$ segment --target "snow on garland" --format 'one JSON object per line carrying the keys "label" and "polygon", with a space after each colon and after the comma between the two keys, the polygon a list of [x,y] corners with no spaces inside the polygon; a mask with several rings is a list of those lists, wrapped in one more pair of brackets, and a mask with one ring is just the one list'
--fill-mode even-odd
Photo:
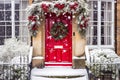
{"label": "snow on garland", "polygon": [[68,13],[66,12],[70,13],[74,14],[73,15],[77,13],[80,15],[76,16],[78,18],[78,22],[77,23],[79,28],[79,32],[83,35],[85,34],[87,26],[88,26],[88,5],[86,0],[81,0],[71,1],[59,0],[57,1],[52,1],[50,2],[46,1],[42,1],[38,3],[34,3],[30,5],[27,9],[28,17],[28,21],[29,21],[27,26],[28,26],[29,29],[32,36],[36,36],[38,32],[38,28],[40,24],[43,19],[41,18],[40,20],[40,17],[45,15],[46,14],[50,12],[55,13],[58,17],[61,13],[63,14]]}

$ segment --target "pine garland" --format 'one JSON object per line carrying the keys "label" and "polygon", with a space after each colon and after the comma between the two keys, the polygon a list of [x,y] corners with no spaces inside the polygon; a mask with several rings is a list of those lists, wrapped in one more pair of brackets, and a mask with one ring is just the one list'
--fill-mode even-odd
{"label": "pine garland", "polygon": [[[61,14],[70,13],[74,14],[73,15],[77,13],[78,14],[80,15],[76,16],[75,17],[79,18],[78,19],[78,22],[77,22],[80,34],[84,36],[86,32],[86,29],[88,25],[88,19],[89,21],[88,16],[89,12],[87,0],[74,0],[76,1],[72,0],[68,1],[64,0],[59,0],[57,1],[42,1],[38,3],[35,3],[31,5],[27,8],[27,12],[29,17],[28,18],[28,27],[30,31],[32,36],[36,36],[38,32],[38,26],[40,26],[42,19],[40,19],[40,16],[44,16],[48,13],[55,13],[58,17]],[[73,17],[74,19],[74,15]]]}

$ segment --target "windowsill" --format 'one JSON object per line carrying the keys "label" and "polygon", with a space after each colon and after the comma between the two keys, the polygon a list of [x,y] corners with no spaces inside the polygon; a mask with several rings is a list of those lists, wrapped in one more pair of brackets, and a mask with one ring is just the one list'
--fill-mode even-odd
{"label": "windowsill", "polygon": [[116,48],[112,45],[103,45],[105,46],[101,45],[100,46],[100,47],[97,45],[87,45],[89,49],[101,48],[100,49],[104,48],[109,49],[107,48],[111,49],[115,49]]}

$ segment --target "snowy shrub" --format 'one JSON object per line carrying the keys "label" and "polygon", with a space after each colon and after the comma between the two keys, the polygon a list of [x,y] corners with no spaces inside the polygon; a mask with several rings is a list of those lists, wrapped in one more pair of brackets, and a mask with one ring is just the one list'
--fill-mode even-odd
{"label": "snowy shrub", "polygon": [[28,56],[29,52],[30,46],[25,43],[21,42],[23,41],[17,40],[16,38],[12,38],[10,39],[6,39],[5,41],[5,45],[3,46],[2,47],[0,55],[0,61],[9,63],[14,57],[23,56]]}
{"label": "snowy shrub", "polygon": [[2,46],[0,52],[1,50],[0,57],[0,65],[1,63],[0,67],[0,71],[2,72],[0,75],[0,80],[4,80],[2,79],[7,80],[26,80],[28,79],[29,69],[28,62],[28,58],[30,46],[25,43],[21,41],[16,39],[17,38],[13,38],[9,39],[6,39],[5,41],[5,45]]}
{"label": "snowy shrub", "polygon": [[117,65],[120,64],[120,57],[115,53],[116,52],[110,49],[93,49],[95,50],[91,50],[90,53],[90,63],[85,62],[87,63],[86,64],[92,72],[94,75],[95,73],[95,76],[103,75],[105,72],[109,72],[110,73],[111,72],[113,79],[116,75],[116,72],[115,74],[116,68],[116,63]]}

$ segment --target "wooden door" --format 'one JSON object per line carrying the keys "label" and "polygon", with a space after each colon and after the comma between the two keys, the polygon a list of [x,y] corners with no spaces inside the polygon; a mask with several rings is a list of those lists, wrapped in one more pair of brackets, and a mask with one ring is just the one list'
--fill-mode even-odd
{"label": "wooden door", "polygon": [[[65,15],[61,14],[60,16],[55,15],[57,14],[51,13],[47,13],[45,19],[45,65],[48,66],[72,66],[72,14],[68,13],[64,14]],[[58,39],[56,40],[51,34],[51,30],[54,24],[55,25],[56,23],[60,23],[58,22],[63,23],[64,26],[66,26],[68,31],[66,35],[63,39]],[[57,26],[55,27],[60,27],[58,26]]]}

